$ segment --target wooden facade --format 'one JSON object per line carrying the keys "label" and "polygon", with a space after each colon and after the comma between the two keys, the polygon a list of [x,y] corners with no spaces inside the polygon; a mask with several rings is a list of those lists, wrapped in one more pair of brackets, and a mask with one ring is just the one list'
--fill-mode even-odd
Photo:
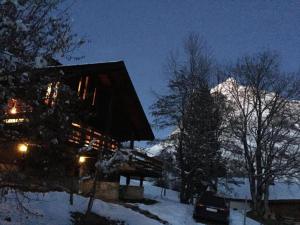
{"label": "wooden facade", "polygon": [[[122,147],[122,142],[130,141],[132,148],[134,141],[149,140],[153,140],[154,136],[149,123],[147,119],[123,61],[115,62],[91,64],[67,66],[58,65],[46,68],[30,71],[37,76],[41,76],[44,74],[63,74],[60,82],[63,82],[76,91],[83,105],[95,113],[93,117],[85,118],[81,121],[73,121],[70,136],[68,140],[69,146],[75,150],[83,146],[91,145],[93,150],[86,154],[87,161],[85,167],[94,169],[94,165],[98,151],[107,150],[112,152],[118,150]],[[150,157],[136,150],[132,150],[132,156],[129,163],[120,170],[120,175],[131,177],[140,177],[142,181],[146,177],[157,177],[161,176],[162,165],[160,161]],[[6,126],[22,126],[22,124],[27,122],[26,113],[30,113],[31,108],[22,104],[22,99],[11,99],[8,105],[9,112],[5,122]],[[20,152],[13,150],[18,148],[17,143],[11,143],[9,147],[7,143],[0,143],[0,159],[4,162],[15,162],[15,158],[20,158]],[[59,91],[59,83],[50,83],[47,91],[45,95],[45,104],[52,105]],[[13,149],[10,153],[1,149]]]}
{"label": "wooden facade", "polygon": [[63,71],[63,81],[78,92],[79,97],[92,108],[97,112],[95,117],[86,122],[86,125],[91,127],[111,137],[120,142],[135,140],[153,140],[154,136],[150,126],[137,95],[123,61],[117,62],[79,65],[71,66],[58,66],[35,71],[37,74],[50,73]]}

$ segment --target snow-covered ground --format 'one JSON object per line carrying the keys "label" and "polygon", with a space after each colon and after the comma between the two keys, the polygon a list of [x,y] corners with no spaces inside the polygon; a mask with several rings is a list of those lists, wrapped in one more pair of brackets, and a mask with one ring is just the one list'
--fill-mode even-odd
{"label": "snow-covered ground", "polygon": [[[72,225],[71,220],[70,213],[75,211],[84,212],[87,206],[88,199],[77,195],[74,198],[74,204],[69,206],[69,195],[64,192],[51,192],[43,194],[31,193],[26,193],[24,198],[22,195],[13,193],[6,195],[6,198],[1,199],[0,206],[0,225]],[[167,189],[167,195],[163,198],[160,197],[161,189],[152,185],[151,183],[145,181],[145,197],[159,201],[159,203],[153,205],[135,204],[141,208],[150,212],[158,216],[163,220],[167,221],[172,225],[192,225],[201,224],[195,222],[192,218],[193,207],[190,205],[184,205],[179,203],[178,198],[178,193]],[[104,202],[100,200],[96,200],[94,204],[93,211],[97,214],[117,220],[125,221],[129,225],[155,225],[162,224],[157,221],[149,218],[141,214],[123,206],[116,204]],[[231,225],[243,225],[243,218],[242,214],[236,211],[231,211]],[[26,212],[20,208],[16,202],[16,196],[30,212]],[[247,225],[259,225],[255,221],[248,219],[247,221]],[[133,185],[139,183],[136,181],[132,181]],[[9,217],[12,221],[7,221]]]}
{"label": "snow-covered ground", "polygon": [[[69,195],[64,192],[51,192],[45,194],[27,193],[25,198],[20,198],[26,207],[32,212],[29,214],[20,209],[16,203],[14,194],[10,194],[7,200],[0,203],[0,224],[3,225],[72,225],[70,213],[75,211],[84,212],[87,207],[88,199],[80,196],[75,196],[73,206],[69,205]],[[93,207],[93,211],[97,214],[117,220],[125,221],[131,225],[135,224],[156,225],[161,224],[156,221],[148,218],[138,213],[117,204],[106,203],[100,200],[96,200]],[[10,222],[4,220],[9,217],[13,220]],[[29,197],[30,201],[29,202],[26,198]]]}
{"label": "snow-covered ground", "polygon": [[[191,205],[180,204],[178,197],[178,192],[173,191],[168,189],[165,197],[161,198],[161,188],[154,186],[149,182],[144,182],[144,189],[146,198],[153,199],[159,202],[158,204],[152,205],[137,204],[140,208],[148,211],[153,214],[157,215],[162,219],[167,221],[173,225],[199,225],[202,223],[197,223],[193,220],[192,216],[193,212],[193,206]],[[231,210],[230,215],[230,225],[243,225],[244,218],[242,213],[237,211]],[[257,222],[247,217],[246,222],[247,225],[260,225]],[[131,181],[131,185],[139,185],[139,181]],[[125,184],[125,179],[121,179],[121,184]]]}
{"label": "snow-covered ground", "polygon": [[[276,180],[269,188],[269,200],[300,200],[300,184],[299,180],[293,180],[295,181],[280,179],[282,180]],[[229,198],[242,200],[246,199],[250,200],[251,198],[249,183],[249,180],[246,178],[234,178],[231,182],[227,182],[224,186],[224,184],[220,182],[218,189],[220,193],[219,194],[223,195]]]}

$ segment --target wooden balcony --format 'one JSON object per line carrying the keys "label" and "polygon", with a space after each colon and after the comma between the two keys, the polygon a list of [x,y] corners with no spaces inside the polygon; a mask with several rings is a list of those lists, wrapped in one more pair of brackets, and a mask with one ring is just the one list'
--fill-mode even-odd
{"label": "wooden balcony", "polygon": [[95,150],[108,149],[114,151],[118,148],[119,145],[117,141],[108,136],[102,134],[94,129],[90,127],[84,127],[84,126],[77,123],[72,123],[72,131],[70,137],[68,141],[72,144],[82,146],[86,146],[91,145],[91,147]]}

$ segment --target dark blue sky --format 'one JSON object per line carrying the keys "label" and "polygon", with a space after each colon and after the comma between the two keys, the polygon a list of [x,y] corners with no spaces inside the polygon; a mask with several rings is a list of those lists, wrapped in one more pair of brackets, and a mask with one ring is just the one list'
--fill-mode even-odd
{"label": "dark blue sky", "polygon": [[[154,98],[150,90],[154,90],[159,92],[165,89],[166,79],[162,67],[170,51],[181,47],[183,39],[191,32],[196,32],[205,38],[218,62],[222,64],[234,61],[238,57],[244,54],[251,53],[266,49],[276,50],[281,54],[283,68],[288,71],[298,71],[300,67],[300,1],[270,0],[249,1],[237,0],[127,0],[78,0],[71,10],[75,32],[85,36],[91,41],[75,53],[86,57],[77,63],[92,63],[105,61],[124,60],[132,80],[149,119],[151,120],[148,109]],[[167,132],[153,130],[157,137],[163,136]],[[73,62],[65,62],[71,64]]]}

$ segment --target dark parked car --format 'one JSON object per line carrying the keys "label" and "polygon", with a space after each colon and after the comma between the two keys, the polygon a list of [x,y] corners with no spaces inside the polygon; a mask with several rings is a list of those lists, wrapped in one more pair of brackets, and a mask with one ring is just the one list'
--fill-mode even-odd
{"label": "dark parked car", "polygon": [[207,191],[197,200],[194,211],[193,216],[196,221],[201,221],[206,220],[215,221],[219,223],[228,224],[229,222],[229,218],[230,212],[229,205],[224,198],[216,196],[215,196],[213,192]]}

